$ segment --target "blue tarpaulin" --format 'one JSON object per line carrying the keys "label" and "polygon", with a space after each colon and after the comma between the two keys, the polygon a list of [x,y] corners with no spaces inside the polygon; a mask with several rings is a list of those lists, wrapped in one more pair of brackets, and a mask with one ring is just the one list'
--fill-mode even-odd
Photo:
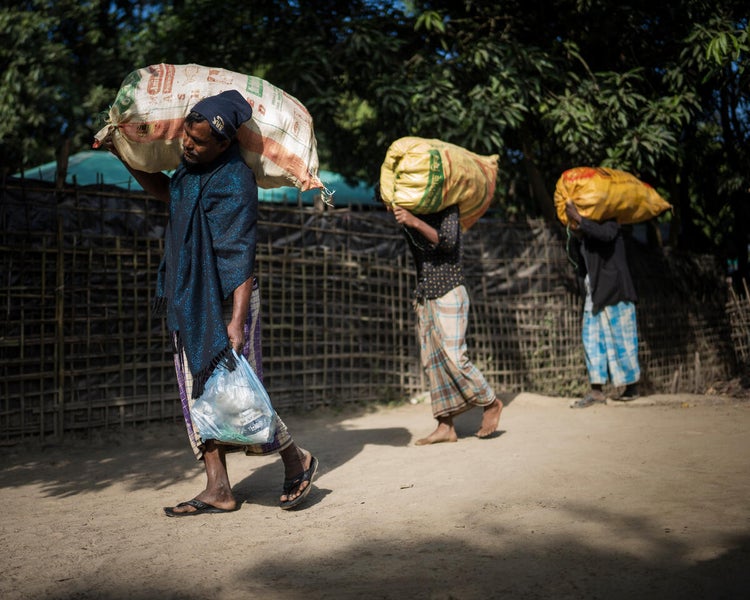
{"label": "blue tarpaulin", "polygon": [[[79,186],[98,185],[111,185],[128,191],[143,192],[142,188],[130,174],[119,159],[109,152],[100,150],[88,150],[71,155],[69,159],[66,180],[66,184]],[[332,202],[334,206],[359,205],[376,205],[373,195],[373,187],[360,181],[353,185],[347,183],[342,175],[331,171],[321,170],[318,175],[327,189],[333,192]],[[322,190],[311,190],[301,193],[296,187],[281,187],[269,189],[259,188],[259,200],[265,202],[312,205]],[[39,166],[30,168],[13,176],[54,183],[57,167],[56,160]]]}

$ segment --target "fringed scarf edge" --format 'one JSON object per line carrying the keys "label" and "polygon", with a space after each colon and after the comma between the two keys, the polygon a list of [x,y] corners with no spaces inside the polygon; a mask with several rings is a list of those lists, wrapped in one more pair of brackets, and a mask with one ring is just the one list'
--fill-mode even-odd
{"label": "fringed scarf edge", "polygon": [[222,363],[225,368],[231,372],[235,370],[237,366],[237,361],[233,352],[231,344],[229,344],[218,354],[213,358],[207,366],[197,373],[193,373],[192,399],[198,399],[203,393],[207,382],[216,367]]}
{"label": "fringed scarf edge", "polygon": [[167,312],[167,298],[161,296],[157,296],[152,299],[151,306],[151,310],[152,316],[159,317],[165,317]]}

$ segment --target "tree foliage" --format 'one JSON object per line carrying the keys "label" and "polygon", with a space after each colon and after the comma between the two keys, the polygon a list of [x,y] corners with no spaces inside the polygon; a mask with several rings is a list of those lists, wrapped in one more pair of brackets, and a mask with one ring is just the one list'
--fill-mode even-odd
{"label": "tree foliage", "polygon": [[562,170],[584,164],[608,166],[630,171],[659,188],[674,206],[674,244],[710,250],[722,257],[737,256],[746,269],[750,152],[748,148],[748,16],[745,2],[734,0],[686,0],[678,4],[636,0],[625,4],[604,0],[554,0],[534,6],[520,0],[413,0],[405,2],[324,0],[314,1],[171,0],[159,3],[120,1],[26,0],[0,12],[4,74],[0,86],[3,168],[30,165],[69,139],[74,151],[87,146],[95,114],[106,109],[123,77],[133,69],[157,62],[210,64],[262,77],[300,99],[314,116],[322,165],[350,176],[375,181],[388,144],[405,134],[439,138],[484,154],[501,154],[497,206],[508,219],[540,214],[554,220],[551,193]]}
{"label": "tree foliage", "polygon": [[57,157],[64,162],[70,148],[77,151],[90,145],[93,128],[100,112],[105,109],[121,81],[123,71],[128,63],[124,50],[130,42],[130,35],[139,29],[148,4],[131,0],[28,0],[17,2],[5,2],[0,8],[0,64],[3,70],[0,85],[0,154],[3,173],[7,174]]}

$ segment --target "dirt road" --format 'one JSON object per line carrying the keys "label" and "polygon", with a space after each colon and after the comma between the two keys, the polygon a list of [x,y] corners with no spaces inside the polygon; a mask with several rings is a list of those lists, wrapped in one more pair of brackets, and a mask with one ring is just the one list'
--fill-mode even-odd
{"label": "dirt road", "polygon": [[193,460],[180,424],[152,426],[140,431],[42,448],[14,447],[4,449],[0,476],[1,528],[0,598],[45,600],[100,599],[294,599],[353,598],[477,599],[750,598],[750,402],[700,396],[654,396],[631,403],[570,410],[566,399],[522,394],[508,400],[497,437],[484,441],[471,436],[479,423],[479,412],[463,414],[458,422],[459,443],[416,448],[412,442],[432,429],[429,405],[419,404],[356,412],[283,415],[299,444],[312,450],[322,464],[315,487],[303,509],[286,512],[276,507],[283,474],[280,459],[229,455],[229,470],[237,496],[247,501],[237,513],[175,519],[165,518],[160,508],[190,498],[204,486],[202,467]]}

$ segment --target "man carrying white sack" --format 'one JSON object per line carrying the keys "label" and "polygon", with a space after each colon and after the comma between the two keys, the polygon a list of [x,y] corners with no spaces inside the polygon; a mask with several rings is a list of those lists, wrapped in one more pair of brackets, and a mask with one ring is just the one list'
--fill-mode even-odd
{"label": "man carrying white sack", "polygon": [[[226,465],[226,452],[244,450],[246,454],[265,455],[278,452],[284,464],[285,478],[280,503],[282,510],[298,506],[309,494],[318,466],[317,458],[294,443],[283,421],[276,415],[276,432],[272,443],[256,445],[232,445],[201,437],[190,418],[190,407],[201,394],[215,366],[223,362],[232,368],[231,350],[244,354],[262,380],[258,282],[254,276],[258,198],[255,175],[242,159],[236,139],[237,129],[252,116],[252,108],[239,92],[231,90],[200,100],[185,119],[182,141],[183,151],[181,162],[171,178],[163,173],[145,173],[125,165],[145,190],[156,198],[169,203],[169,221],[165,234],[165,254],[159,269],[155,305],[165,310],[175,349],[175,366],[187,432],[196,457],[205,463],[207,487],[192,499],[164,509],[166,516],[177,517],[236,511],[240,507],[232,492]],[[106,146],[117,155],[110,139]]]}

